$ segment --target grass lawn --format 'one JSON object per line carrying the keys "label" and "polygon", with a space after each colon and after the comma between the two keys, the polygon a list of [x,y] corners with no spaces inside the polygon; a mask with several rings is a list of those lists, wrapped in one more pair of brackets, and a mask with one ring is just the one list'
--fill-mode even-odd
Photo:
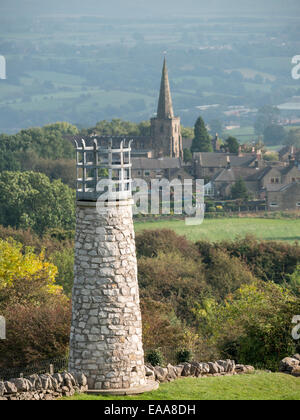
{"label": "grass lawn", "polygon": [[248,234],[255,235],[258,239],[270,240],[287,241],[292,242],[300,240],[300,219],[295,220],[283,219],[244,218],[225,218],[223,219],[205,219],[202,225],[190,226],[185,225],[185,220],[180,220],[145,222],[139,221],[135,223],[135,231],[138,232],[148,229],[169,229],[173,230],[178,234],[186,236],[190,241],[208,240],[213,242],[223,240],[233,240],[238,236],[244,236]]}
{"label": "grass lawn", "polygon": [[182,378],[170,383],[161,384],[159,390],[136,396],[116,397],[85,395],[77,395],[67,398],[63,398],[63,400],[300,400],[300,379],[280,373],[258,373],[253,374],[228,377],[196,378]]}

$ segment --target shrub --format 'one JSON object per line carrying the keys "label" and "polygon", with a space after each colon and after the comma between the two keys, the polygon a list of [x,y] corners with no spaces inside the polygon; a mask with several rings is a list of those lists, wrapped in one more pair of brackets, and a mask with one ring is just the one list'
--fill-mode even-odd
{"label": "shrub", "polygon": [[153,366],[162,366],[164,363],[164,359],[162,354],[160,350],[156,349],[157,350],[151,350],[147,352],[146,358],[146,362],[152,365]]}
{"label": "shrub", "polygon": [[6,317],[7,333],[7,340],[0,340],[0,366],[13,367],[31,363],[36,360],[42,360],[65,357],[68,351],[71,317],[71,309],[70,302],[64,304],[58,299],[54,297],[40,306],[33,303],[19,304],[13,304],[2,313]]}
{"label": "shrub", "polygon": [[193,354],[190,350],[184,349],[180,350],[179,349],[176,353],[176,360],[178,364],[187,362],[187,363],[191,362],[193,358]]}
{"label": "shrub", "polygon": [[148,257],[152,258],[156,257],[161,253],[165,253],[165,254],[174,252],[179,253],[187,257],[196,259],[198,256],[197,247],[193,243],[189,241],[183,236],[177,235],[174,231],[166,229],[162,229],[158,230],[147,230],[142,232],[138,234],[136,238],[137,257]]}
{"label": "shrub", "polygon": [[170,304],[178,318],[192,324],[196,321],[194,313],[195,304],[207,290],[204,270],[201,261],[197,262],[175,253],[168,254],[160,254],[156,259],[143,257],[138,259],[138,265],[140,292],[142,298],[150,298],[158,302],[162,302]]}
{"label": "shrub", "polygon": [[234,359],[246,364],[251,364],[259,368],[265,368],[277,371],[280,360],[300,350],[299,343],[293,340],[291,332],[293,315],[300,312],[300,302],[285,289],[271,282],[259,282],[255,284],[243,286],[233,295],[226,300],[225,305],[221,304],[210,313],[211,340],[215,342],[220,352],[221,357]]}

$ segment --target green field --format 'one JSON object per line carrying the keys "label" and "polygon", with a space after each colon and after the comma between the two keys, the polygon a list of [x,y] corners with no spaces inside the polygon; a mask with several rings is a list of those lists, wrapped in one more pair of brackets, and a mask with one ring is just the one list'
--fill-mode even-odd
{"label": "green field", "polygon": [[300,378],[297,378],[283,374],[275,373],[258,373],[249,375],[226,377],[200,378],[185,378],[179,379],[171,383],[161,384],[159,390],[137,396],[116,397],[85,395],[78,395],[68,398],[64,398],[64,400],[300,400]]}
{"label": "green field", "polygon": [[284,241],[292,242],[300,240],[300,219],[295,220],[285,219],[242,218],[224,218],[220,219],[205,219],[202,225],[191,226],[187,226],[184,220],[145,222],[135,222],[135,228],[136,232],[148,229],[169,229],[174,230],[177,234],[186,236],[190,241],[208,240],[213,242],[223,240],[233,240],[239,236],[245,236],[249,234],[253,235],[260,239]]}

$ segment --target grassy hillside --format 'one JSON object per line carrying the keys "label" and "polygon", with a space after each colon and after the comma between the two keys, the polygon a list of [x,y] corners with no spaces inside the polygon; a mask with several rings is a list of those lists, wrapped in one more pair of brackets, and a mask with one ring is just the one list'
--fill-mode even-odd
{"label": "grassy hillside", "polygon": [[300,220],[249,218],[227,218],[222,219],[205,219],[202,225],[194,226],[186,226],[184,221],[180,221],[176,220],[172,221],[142,222],[135,222],[135,228],[136,232],[148,229],[161,229],[165,228],[174,230],[177,234],[184,235],[190,240],[194,241],[203,240],[217,241],[227,239],[234,239],[238,236],[244,236],[248,234],[255,235],[258,239],[270,240],[287,241],[292,242],[300,240]]}
{"label": "grassy hillside", "polygon": [[171,383],[161,384],[159,390],[142,395],[129,397],[110,397],[86,395],[75,396],[64,400],[300,400],[300,379],[283,374],[258,373],[250,375],[227,377],[199,378],[182,378]]}

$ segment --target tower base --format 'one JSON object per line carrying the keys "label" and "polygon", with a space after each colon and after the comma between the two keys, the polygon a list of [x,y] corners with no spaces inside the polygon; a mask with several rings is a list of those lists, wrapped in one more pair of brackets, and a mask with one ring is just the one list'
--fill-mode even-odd
{"label": "tower base", "polygon": [[88,390],[86,394],[101,395],[122,396],[142,394],[146,392],[156,391],[159,387],[159,383],[154,381],[150,381],[145,385],[133,388],[122,389],[118,389]]}

